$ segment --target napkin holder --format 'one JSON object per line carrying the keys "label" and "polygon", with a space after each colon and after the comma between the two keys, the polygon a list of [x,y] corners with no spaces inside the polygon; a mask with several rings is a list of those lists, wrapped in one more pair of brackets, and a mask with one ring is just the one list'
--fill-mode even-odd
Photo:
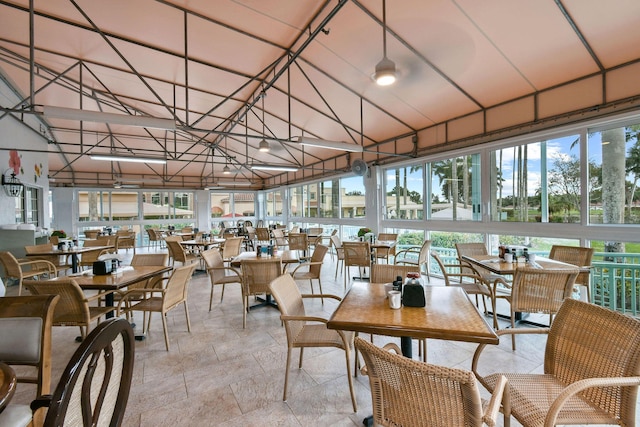
{"label": "napkin holder", "polygon": [[94,261],[93,264],[93,274],[96,275],[106,275],[111,274],[113,265],[111,261],[110,260],[108,261]]}
{"label": "napkin holder", "polygon": [[424,289],[424,287],[417,281],[412,280],[408,283],[404,284],[402,288],[402,304],[407,307],[425,307],[426,303]]}

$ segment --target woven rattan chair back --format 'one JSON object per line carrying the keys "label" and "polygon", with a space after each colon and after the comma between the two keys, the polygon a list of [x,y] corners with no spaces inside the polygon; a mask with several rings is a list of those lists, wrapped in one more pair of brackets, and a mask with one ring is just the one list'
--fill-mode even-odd
{"label": "woven rattan chair back", "polygon": [[82,290],[76,281],[71,278],[61,278],[54,280],[24,280],[24,286],[34,295],[59,295],[60,298],[55,308],[53,316],[53,326],[79,326],[82,339],[86,337],[92,321],[97,320],[108,313],[113,311],[115,307],[93,306],[88,303],[99,296],[96,296],[91,299],[86,298]]}
{"label": "woven rattan chair back", "polygon": [[124,319],[112,319],[97,326],[76,350],[64,371],[56,389],[49,401],[49,407],[44,424],[45,427],[68,425],[79,425],[118,426],[122,425],[129,394],[133,372],[134,358],[134,333],[129,323]]}
{"label": "woven rattan chair back", "polygon": [[269,293],[269,283],[276,278],[282,275],[282,263],[280,258],[265,258],[263,259],[254,259],[242,260],[241,265],[241,269],[243,280],[243,295],[246,296]]}
{"label": "woven rattan chair back", "polygon": [[330,236],[331,243],[335,251],[337,261],[336,264],[336,268],[334,278],[337,278],[338,271],[341,266],[343,271],[344,267],[344,249],[342,246],[342,242],[338,234]]}
{"label": "woven rattan chair back", "polygon": [[403,283],[408,273],[420,273],[418,266],[387,264],[371,264],[370,283],[390,283],[397,279],[395,278],[398,276],[402,277]]}
{"label": "woven rattan chair back", "polygon": [[557,313],[565,299],[571,296],[574,282],[579,269],[539,269],[531,267],[519,267],[516,271],[512,285],[512,291],[510,303],[512,313],[519,312],[553,314]]}
{"label": "woven rattan chair back", "polygon": [[93,229],[95,230],[84,230],[83,233],[86,239],[96,239],[101,231],[102,230]]}
{"label": "woven rattan chair back", "polygon": [[275,240],[276,245],[280,248],[284,248],[288,246],[288,242],[286,238],[285,239],[284,230],[281,228],[277,228],[273,230],[272,229],[273,236]]}
{"label": "woven rattan chair back", "polygon": [[257,240],[261,242],[268,243],[271,239],[271,237],[269,229],[264,227],[258,227],[260,228],[256,228],[256,236]]}
{"label": "woven rattan chair back", "polygon": [[327,246],[319,244],[315,247],[310,260],[312,264],[309,268],[309,273],[315,277],[319,279],[321,273],[322,263],[326,254],[328,250]]}
{"label": "woven rattan chair back", "polygon": [[18,261],[12,253],[7,251],[0,251],[0,263],[4,271],[5,285],[9,284],[8,278],[17,281],[18,291],[18,296],[20,296],[22,292],[23,279],[32,278],[40,276],[50,278],[56,277],[57,271],[56,266],[46,260],[24,260]]}
{"label": "woven rattan chair back", "polygon": [[[553,245],[550,252],[549,257],[551,259],[582,267],[590,266],[591,265],[594,249],[586,247],[577,247],[557,245]],[[587,290],[587,301],[591,302],[590,272],[580,272],[575,282],[580,285],[585,286]]]}
{"label": "woven rattan chair back", "polygon": [[308,247],[307,233],[289,233],[288,238],[289,245],[289,249],[292,250],[307,251]]}
{"label": "woven rattan chair back", "polygon": [[483,406],[477,381],[472,372],[464,370],[434,365],[413,360],[378,347],[356,336],[355,346],[362,355],[366,366],[366,372],[369,377],[373,407],[374,424],[382,426],[424,426],[434,427],[483,426]]}
{"label": "woven rattan chair back", "polygon": [[270,294],[269,284],[275,279],[283,274],[281,258],[265,258],[261,259],[249,259],[241,261],[242,286],[243,304],[244,308],[243,313],[243,328],[246,328],[246,316],[249,309],[249,297],[253,295],[266,294]]}
{"label": "woven rattan chair back", "polygon": [[369,242],[352,242],[343,242],[342,247],[344,251],[344,265],[346,270],[344,276],[344,285],[346,290],[347,284],[347,275],[349,277],[350,267],[357,267],[362,274],[362,268],[369,268],[371,265],[371,251]]}
{"label": "woven rattan chair back", "polygon": [[241,250],[244,237],[232,237],[226,239],[224,243],[223,250],[223,260],[228,261],[235,257],[239,255]]}
{"label": "woven rattan chair back", "polygon": [[17,383],[36,384],[36,397],[50,393],[51,377],[51,332],[54,310],[59,298],[55,295],[43,295],[41,296],[28,296],[6,297],[0,298],[0,360],[13,367],[18,366],[29,366],[35,368],[35,373],[17,371]]}
{"label": "woven rattan chair back", "polygon": [[[169,256],[165,253],[146,253],[144,254],[137,254],[133,255],[130,265],[133,266],[167,266],[169,261]],[[138,284],[129,285],[127,289],[133,289],[137,286],[142,286],[146,288],[152,288],[163,279],[163,275],[157,275],[147,281],[138,282]]]}

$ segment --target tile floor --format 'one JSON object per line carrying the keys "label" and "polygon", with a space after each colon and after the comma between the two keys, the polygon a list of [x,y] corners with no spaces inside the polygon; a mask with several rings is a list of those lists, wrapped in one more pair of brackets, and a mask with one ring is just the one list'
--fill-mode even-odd
{"label": "tile floor", "polygon": [[[358,412],[354,413],[351,407],[343,352],[336,349],[306,349],[302,369],[292,362],[289,396],[286,402],[282,401],[286,347],[286,336],[276,309],[266,307],[253,310],[248,314],[247,329],[242,329],[242,304],[239,286],[227,286],[224,301],[220,303],[220,286],[215,289],[213,309],[208,311],[210,284],[207,274],[195,274],[190,285],[189,306],[192,329],[188,334],[183,308],[174,309],[168,316],[170,351],[165,351],[161,320],[156,314],[146,340],[136,342],[135,372],[124,424],[131,427],[184,426],[361,426],[363,418],[371,413],[371,406],[368,379],[359,375],[354,382],[358,404]],[[481,371],[486,373],[498,370],[541,372],[545,340],[535,336],[519,337],[517,351],[512,353],[509,340],[485,350]],[[428,362],[436,364],[469,369],[476,344],[428,340]],[[68,360],[78,345],[74,340],[78,332],[76,327],[55,327],[53,333],[53,381],[55,385]],[[334,279],[335,263],[328,254],[322,272],[324,293],[344,294],[342,274]],[[14,402],[29,403],[34,397],[35,389],[28,385],[19,385]],[[337,304],[325,300],[324,307],[319,303],[310,306],[310,310],[332,311]],[[395,339],[378,335],[374,340],[379,346]],[[302,292],[309,292],[308,283],[301,283]],[[431,285],[442,284],[439,279],[431,279]],[[8,295],[15,293],[15,288],[8,288]],[[142,317],[133,319],[141,325]],[[512,426],[521,425],[512,419]]]}

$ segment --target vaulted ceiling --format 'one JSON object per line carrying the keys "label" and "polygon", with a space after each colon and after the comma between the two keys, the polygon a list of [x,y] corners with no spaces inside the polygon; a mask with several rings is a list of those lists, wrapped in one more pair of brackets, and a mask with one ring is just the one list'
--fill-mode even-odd
{"label": "vaulted ceiling", "polygon": [[[0,75],[14,90],[19,102],[1,101],[0,122],[35,117],[38,125],[25,121],[49,143],[42,146],[48,151],[51,185],[106,186],[127,182],[150,187],[213,187],[221,180],[249,181],[258,189],[346,171],[355,159],[382,163],[426,153],[432,148],[461,139],[528,124],[563,113],[637,97],[640,54],[640,2],[636,0],[488,0],[389,0],[386,5],[386,50],[399,72],[396,84],[380,87],[370,77],[383,55],[383,0],[107,0],[32,0],[0,1]],[[96,122],[46,113],[48,107],[163,118],[176,124],[176,130]],[[300,135],[361,145],[363,154],[300,145],[293,140]],[[90,160],[89,154],[111,154],[167,158],[165,165]],[[298,172],[253,171],[251,164],[296,165]],[[455,131],[454,122],[477,117],[479,131]],[[270,143],[269,153],[257,150],[263,137]],[[632,84],[610,84],[622,74]],[[522,109],[520,118],[507,118]],[[223,175],[226,166],[235,173]],[[566,104],[577,97],[581,102]]]}

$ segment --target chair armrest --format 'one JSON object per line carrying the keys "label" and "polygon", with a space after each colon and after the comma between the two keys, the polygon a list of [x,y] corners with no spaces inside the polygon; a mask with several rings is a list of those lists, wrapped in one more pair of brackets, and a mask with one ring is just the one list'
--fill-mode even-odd
{"label": "chair armrest", "polygon": [[223,267],[209,267],[208,266],[207,271],[214,270],[219,270],[226,271],[228,270],[233,272],[236,276],[241,277],[241,272],[237,269],[235,267],[231,267],[225,266]]}
{"label": "chair armrest", "polygon": [[324,263],[322,262],[317,261],[315,262],[309,262],[306,261],[302,262],[297,266],[295,268],[291,273],[292,276],[299,268],[304,267],[308,267],[314,265],[321,265]]}
{"label": "chair armrest", "polygon": [[396,258],[400,257],[401,254],[404,254],[406,257],[406,254],[410,253],[414,253],[419,254],[421,248],[417,247],[413,247],[411,248],[405,249],[398,252],[396,252]]}
{"label": "chair armrest", "polygon": [[341,297],[331,294],[301,294],[302,298],[328,298],[335,299],[339,301],[343,300],[342,299]]}
{"label": "chair armrest", "polygon": [[612,387],[635,386],[640,386],[640,376],[633,376],[635,377],[599,378],[589,378],[577,381],[565,387],[561,393],[556,398],[550,407],[545,420],[544,427],[551,427],[555,426],[556,420],[558,415],[566,401],[578,393],[588,388],[601,387]]}
{"label": "chair armrest", "polygon": [[20,261],[19,264],[21,270],[23,266],[32,266],[36,268],[41,268],[46,267],[51,274],[52,272],[55,277],[56,271],[56,266],[51,262],[47,260],[41,259],[32,259],[28,260]]}
{"label": "chair armrest", "polygon": [[329,320],[321,317],[303,315],[305,316],[289,315],[281,315],[280,318],[283,321],[306,321],[317,322],[326,324]]}
{"label": "chair armrest", "polygon": [[495,423],[501,406],[505,390],[507,383],[506,377],[501,375],[498,380],[495,388],[483,415],[483,420],[487,425],[491,427],[496,425]]}
{"label": "chair armrest", "polygon": [[149,288],[140,288],[126,291],[121,293],[120,300],[117,307],[117,312],[119,317],[121,310],[122,305],[127,303],[133,296],[138,296],[142,294],[165,294],[166,290],[165,289]]}
{"label": "chair armrest", "polygon": [[50,406],[52,399],[52,394],[49,394],[45,395],[37,396],[30,404],[30,409],[34,412],[42,408],[47,408]]}

